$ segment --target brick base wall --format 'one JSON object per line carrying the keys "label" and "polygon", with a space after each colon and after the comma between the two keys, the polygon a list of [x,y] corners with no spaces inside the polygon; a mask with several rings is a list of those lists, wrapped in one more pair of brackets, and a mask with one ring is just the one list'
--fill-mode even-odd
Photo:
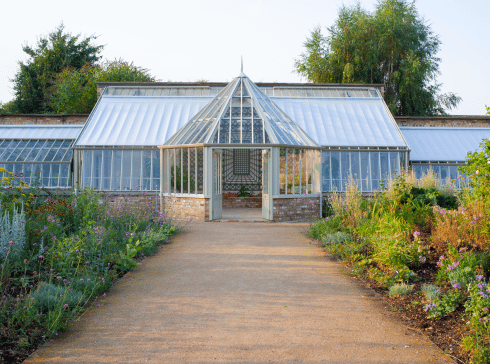
{"label": "brick base wall", "polygon": [[303,198],[273,198],[273,217],[274,221],[306,221],[315,220],[320,218],[320,198],[318,197],[312,198],[307,197]]}
{"label": "brick base wall", "polygon": [[223,196],[222,205],[223,208],[261,208],[262,206],[262,197],[227,197]]}
{"label": "brick base wall", "polygon": [[89,115],[83,114],[7,114],[5,115],[0,115],[0,125],[23,125],[27,124],[50,125],[84,125]]}
{"label": "brick base wall", "polygon": [[200,221],[209,221],[210,209],[210,202],[208,198],[190,197],[174,197],[164,196],[164,210],[167,215],[172,218],[177,219]]}
{"label": "brick base wall", "polygon": [[394,116],[395,120],[398,126],[415,127],[481,127],[490,128],[490,116],[480,115],[482,116],[460,115],[450,115],[448,116],[426,117],[400,116]]}

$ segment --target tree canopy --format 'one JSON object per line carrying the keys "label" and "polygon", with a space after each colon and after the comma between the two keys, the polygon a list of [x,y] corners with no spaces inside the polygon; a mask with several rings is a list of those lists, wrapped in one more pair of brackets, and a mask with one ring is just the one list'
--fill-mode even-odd
{"label": "tree canopy", "polygon": [[25,62],[19,61],[20,69],[13,79],[15,96],[13,101],[12,110],[19,113],[44,113],[53,111],[47,101],[50,87],[56,74],[68,67],[79,69],[86,65],[94,65],[101,58],[100,53],[104,46],[91,43],[98,38],[94,36],[83,37],[66,32],[63,23],[52,32],[39,38],[35,47],[24,45],[22,49],[30,58]]}
{"label": "tree canopy", "polygon": [[440,48],[441,42],[438,36],[433,33],[430,26],[419,14],[414,4],[405,0],[380,0],[372,13],[366,11],[358,4],[351,7],[344,6],[340,8],[338,17],[333,26],[327,28],[328,35],[324,37],[319,26],[313,30],[304,43],[305,50],[295,62],[295,71],[312,83],[379,83],[385,85],[385,100],[393,115],[412,115],[427,116],[444,114],[460,102],[461,98],[453,93],[440,94],[441,85],[436,79],[440,73],[439,68],[440,59],[435,56]]}
{"label": "tree canopy", "polygon": [[49,105],[52,110],[57,113],[90,113],[94,106],[97,100],[97,89],[96,82],[152,82],[156,81],[154,77],[150,75],[148,70],[134,65],[135,64],[120,60],[107,61],[99,65],[92,66],[88,64],[81,68],[68,67],[55,76],[49,99]]}

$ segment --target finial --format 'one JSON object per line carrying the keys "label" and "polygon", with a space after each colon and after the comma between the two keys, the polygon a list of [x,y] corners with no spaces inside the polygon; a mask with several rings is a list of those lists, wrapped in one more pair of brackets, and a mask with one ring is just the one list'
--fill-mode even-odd
{"label": "finial", "polygon": [[241,73],[243,73],[243,56],[241,56]]}

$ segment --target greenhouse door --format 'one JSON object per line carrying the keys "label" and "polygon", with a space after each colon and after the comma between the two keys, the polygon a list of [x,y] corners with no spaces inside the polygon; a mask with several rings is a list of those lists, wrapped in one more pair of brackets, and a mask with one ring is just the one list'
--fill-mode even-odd
{"label": "greenhouse door", "polygon": [[220,150],[213,150],[213,175],[212,198],[212,220],[222,219],[222,154]]}
{"label": "greenhouse door", "polygon": [[262,151],[262,160],[262,217],[268,220],[272,220],[272,214],[271,201],[272,203],[271,194],[271,151],[268,149]]}

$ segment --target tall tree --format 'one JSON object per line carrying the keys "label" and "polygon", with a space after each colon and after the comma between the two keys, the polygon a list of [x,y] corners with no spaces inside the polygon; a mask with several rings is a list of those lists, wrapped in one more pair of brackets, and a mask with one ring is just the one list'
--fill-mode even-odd
{"label": "tall tree", "polygon": [[440,59],[435,56],[440,48],[441,42],[438,36],[433,33],[430,26],[418,13],[414,3],[406,0],[380,0],[372,13],[366,11],[358,4],[351,7],[342,6],[339,11],[338,17],[333,26],[329,27],[327,36],[323,35],[320,28],[314,29],[304,44],[306,50],[295,62],[295,71],[311,82],[360,83],[379,83],[385,85],[385,100],[394,115],[441,115],[457,105],[462,99],[453,93],[440,94],[441,83],[437,83]]}
{"label": "tall tree", "polygon": [[72,67],[76,69],[81,69],[85,64],[93,65],[101,58],[100,53],[104,46],[91,44],[97,37],[92,35],[88,37],[82,38],[80,34],[76,35],[66,32],[63,23],[52,32],[47,35],[39,38],[35,47],[31,47],[28,45],[23,46],[23,50],[30,58],[25,62],[19,62],[20,70],[13,79],[15,95],[13,106],[14,110],[19,113],[38,113],[53,112],[47,101],[48,90],[52,85],[53,77],[67,67]]}
{"label": "tall tree", "polygon": [[94,106],[97,100],[97,89],[96,82],[152,82],[156,81],[155,77],[151,76],[147,69],[136,66],[132,63],[119,59],[120,60],[107,61],[99,65],[92,66],[88,64],[79,69],[68,67],[58,74],[57,74],[52,86],[48,104],[55,113],[90,113]]}

